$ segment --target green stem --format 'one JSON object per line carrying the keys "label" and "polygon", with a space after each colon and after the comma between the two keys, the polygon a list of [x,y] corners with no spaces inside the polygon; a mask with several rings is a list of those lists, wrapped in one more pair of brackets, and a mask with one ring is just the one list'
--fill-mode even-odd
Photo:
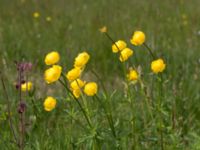
{"label": "green stem", "polygon": [[91,71],[96,77],[100,82],[100,83],[107,99],[108,95],[108,94],[103,81],[101,77],[92,69]]}
{"label": "green stem", "polygon": [[70,90],[65,84],[64,82],[63,84],[63,81],[59,79],[59,81],[65,88],[75,100],[79,106],[87,122],[90,127],[92,127],[91,123],[84,109],[79,101],[73,94]]}
{"label": "green stem", "polygon": [[159,118],[159,124],[160,128],[159,126],[160,130],[160,142],[161,150],[164,150],[163,136],[162,123],[163,125],[162,110],[162,99],[163,95],[162,80],[162,75],[160,75],[159,78],[159,100],[158,104]]}
{"label": "green stem", "polygon": [[152,121],[153,119],[153,117],[150,105],[148,96],[147,95],[145,91],[144,85],[145,86],[141,79],[139,79],[140,87],[141,87],[141,91],[142,95],[146,98],[145,99],[146,106],[151,118]]}
{"label": "green stem", "polygon": [[13,122],[11,116],[11,106],[7,91],[4,81],[3,76],[0,71],[1,80],[3,88],[4,93],[6,97],[7,106],[8,118],[11,132],[12,132],[14,139],[16,144],[18,144],[18,141],[17,136],[14,129],[13,124]]}
{"label": "green stem", "polygon": [[113,122],[112,115],[110,112],[107,112],[106,107],[104,104],[105,103],[102,103],[100,99],[96,94],[95,97],[100,104],[102,105],[106,115],[107,119],[109,123],[109,125],[112,131],[113,136],[116,138],[117,138],[116,133]]}
{"label": "green stem", "polygon": [[136,108],[134,100],[133,101],[132,96],[129,85],[128,83],[128,95],[130,99],[130,103],[131,103],[130,107],[132,111],[132,120],[131,118],[132,129],[133,143],[133,149],[136,149],[136,116],[135,112],[137,111]]}
{"label": "green stem", "polygon": [[147,49],[154,60],[156,58],[151,49],[146,43],[143,43],[143,44]]}
{"label": "green stem", "polygon": [[[93,127],[89,118],[86,111],[85,110],[82,106],[78,99],[74,96],[72,92],[67,86],[67,82],[63,73],[61,73],[62,78],[63,76],[64,82],[60,79],[59,80],[59,81],[64,87],[68,92],[70,95],[71,96],[74,98],[81,110],[89,126],[89,127],[93,129]],[[97,137],[98,133],[98,131],[96,136],[95,134],[95,139],[98,144],[97,143],[98,147],[100,147],[99,144]]]}

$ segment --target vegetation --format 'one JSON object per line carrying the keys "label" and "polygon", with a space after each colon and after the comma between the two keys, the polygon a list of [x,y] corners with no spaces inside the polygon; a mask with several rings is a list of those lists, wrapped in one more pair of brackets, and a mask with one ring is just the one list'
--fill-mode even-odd
{"label": "vegetation", "polygon": [[199,48],[200,32],[199,23],[200,17],[199,0],[188,1],[184,0],[153,1],[145,0],[140,1],[132,0],[98,0],[94,1],[90,0],[83,1],[45,0],[41,1],[33,0],[16,0],[11,2],[6,0],[0,0],[0,77],[1,81],[0,92],[0,149],[42,150],[85,149],[98,149],[171,150],[200,150],[200,144],[200,91],[200,57]]}

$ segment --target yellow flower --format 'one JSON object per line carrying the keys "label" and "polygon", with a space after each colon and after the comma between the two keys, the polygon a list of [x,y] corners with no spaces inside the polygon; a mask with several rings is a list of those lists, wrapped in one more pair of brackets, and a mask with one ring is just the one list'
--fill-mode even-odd
{"label": "yellow flower", "polygon": [[85,84],[85,81],[79,80],[81,79],[77,79],[73,81],[72,81],[70,85],[71,89],[75,90],[78,89],[82,88]]}
{"label": "yellow flower", "polygon": [[40,16],[39,12],[34,12],[33,15],[34,18],[39,18]]}
{"label": "yellow flower", "polygon": [[51,22],[52,19],[49,15],[47,18],[46,16],[46,21],[49,22]]}
{"label": "yellow flower", "polygon": [[83,65],[87,65],[86,64],[90,58],[89,54],[86,52],[81,52],[83,53],[79,53],[77,57],[75,58],[74,67],[84,68],[83,67],[85,66]]}
{"label": "yellow flower", "polygon": [[84,93],[88,96],[93,96],[97,93],[98,87],[96,83],[94,82],[90,82],[86,84],[84,88]]}
{"label": "yellow flower", "polygon": [[101,33],[106,33],[107,32],[107,28],[108,27],[104,26],[103,27],[99,29]]}
{"label": "yellow flower", "polygon": [[117,40],[119,41],[115,42],[116,43],[112,45],[112,49],[113,53],[118,53],[116,52],[121,51],[125,48],[126,48],[127,45],[126,42],[125,42],[122,40]]}
{"label": "yellow flower", "polygon": [[141,45],[145,42],[145,34],[141,31],[135,31],[133,35],[131,40],[130,41],[132,44],[136,46]]}
{"label": "yellow flower", "polygon": [[52,97],[51,98],[50,96],[46,98],[43,104],[44,105],[44,109],[47,111],[50,111],[54,109],[56,105],[56,99]]}
{"label": "yellow flower", "polygon": [[45,58],[45,61],[46,65],[52,65],[56,63],[60,60],[60,56],[58,52],[54,51],[51,51],[53,52],[48,53]]}
{"label": "yellow flower", "polygon": [[126,61],[129,57],[133,55],[133,51],[129,48],[127,48],[123,49],[120,53],[120,57],[119,58],[121,62],[122,62]]}
{"label": "yellow flower", "polygon": [[129,74],[127,76],[128,80],[131,81],[136,81],[138,78],[138,74],[136,70],[130,69]]}
{"label": "yellow flower", "polygon": [[165,70],[166,66],[166,65],[163,60],[163,59],[160,58],[160,59],[155,60],[151,62],[151,68],[153,72],[157,74],[157,73],[162,72]]}
{"label": "yellow flower", "polygon": [[57,81],[60,77],[62,71],[62,67],[58,65],[53,65],[53,66],[45,71],[44,76],[45,81],[49,84],[50,83]]}
{"label": "yellow flower", "polygon": [[23,92],[30,91],[32,88],[32,82],[28,81],[30,82],[26,82],[22,84],[21,85],[21,89]]}
{"label": "yellow flower", "polygon": [[79,68],[74,68],[69,71],[68,72],[66,75],[66,78],[70,81],[76,80],[76,79],[80,77],[81,73],[81,69]]}
{"label": "yellow flower", "polygon": [[79,98],[81,94],[81,90],[79,89],[76,89],[72,90],[73,95],[77,98]]}

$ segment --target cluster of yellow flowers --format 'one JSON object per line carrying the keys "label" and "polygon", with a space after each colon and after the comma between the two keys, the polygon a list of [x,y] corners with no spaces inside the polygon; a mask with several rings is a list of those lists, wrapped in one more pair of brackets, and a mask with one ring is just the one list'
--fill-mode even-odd
{"label": "cluster of yellow flowers", "polygon": [[126,61],[126,59],[127,61],[129,57],[133,55],[133,49],[132,51],[129,47],[128,49],[127,46],[126,42],[122,40],[119,40],[112,45],[112,49],[113,53],[118,53],[119,51],[120,55],[119,60],[122,62]]}
{"label": "cluster of yellow flowers", "polygon": [[[154,60],[151,62],[151,69],[154,73],[158,74],[156,73],[163,72],[165,70],[166,64],[165,64],[163,59],[161,58]],[[144,33],[141,31],[135,31],[133,35],[131,40],[130,41],[133,45],[137,46],[142,45],[145,41],[146,38]]]}
{"label": "cluster of yellow flowers", "polygon": [[[115,53],[120,53],[119,61],[124,62],[130,57],[133,55],[133,50],[127,47],[127,43],[126,42],[122,40],[117,40],[112,46],[112,52]],[[139,46],[144,44],[147,47],[145,43],[146,36],[145,36],[144,32],[140,31],[135,31],[133,34],[131,39],[130,40],[131,44],[133,44],[135,46]],[[165,70],[166,64],[165,64],[163,59],[159,58],[160,59],[153,60],[151,63],[151,70],[156,74]],[[131,68],[130,70],[129,68],[129,73],[127,75],[128,80],[130,81],[134,81],[138,80],[138,75],[137,71]],[[111,37],[109,36],[107,32],[107,28],[105,26],[99,30],[101,31],[99,32],[105,33],[107,37],[113,41]],[[152,52],[151,53],[153,56]]]}
{"label": "cluster of yellow flowers", "polygon": [[[66,73],[66,77],[70,83],[70,89],[75,97],[78,98],[79,98],[82,92],[82,88],[84,88],[84,93],[88,96],[93,96],[97,93],[98,87],[96,83],[94,82],[90,82],[86,83],[86,81],[81,80],[81,75],[86,65],[90,58],[90,55],[86,52],[81,52],[83,53],[79,53],[74,62],[74,68],[73,68]],[[54,51],[52,51],[46,55],[45,60],[44,60],[46,65],[51,65],[51,67],[46,70],[44,74],[44,78],[47,84],[49,84],[59,80],[60,77],[62,73],[62,67],[58,65],[55,64],[58,63],[60,59],[60,56],[58,52]],[[54,109],[56,104],[56,99],[52,97],[47,97],[44,102],[44,108],[46,111],[50,111]]]}
{"label": "cluster of yellow flowers", "polygon": [[54,51],[46,55],[45,60],[46,65],[53,65],[53,66],[46,70],[44,74],[44,78],[46,82],[47,83],[49,84],[54,82],[58,80],[60,77],[62,71],[62,67],[58,65],[54,65],[58,62],[59,62],[60,58],[60,56],[58,52]]}
{"label": "cluster of yellow flowers", "polygon": [[[57,51],[53,51],[49,53],[48,53],[45,58],[45,64],[48,65],[52,65],[51,67],[46,70],[44,74],[44,78],[47,84],[48,84],[52,83],[56,81],[60,78],[62,70],[62,67],[58,65],[55,64],[58,63],[60,59],[60,56],[58,52]],[[52,97],[48,96],[45,100],[43,104],[46,111],[50,111],[54,109],[56,105],[56,99]]]}
{"label": "cluster of yellow flowers", "polygon": [[30,91],[31,90],[33,85],[32,82],[28,81],[29,82],[26,82],[22,84],[21,85],[21,89],[23,92]]}
{"label": "cluster of yellow flowers", "polygon": [[[40,13],[36,11],[37,12],[35,12],[31,15],[33,15],[33,18],[38,19],[40,18]],[[46,19],[47,22],[51,22],[52,20],[53,19],[49,16],[47,16]]]}
{"label": "cluster of yellow flowers", "polygon": [[81,52],[83,53],[79,53],[77,57],[75,59],[74,64],[74,68],[67,72],[66,77],[69,80],[70,84],[70,88],[72,91],[73,95],[77,98],[79,98],[82,92],[82,88],[84,88],[84,93],[88,96],[92,96],[96,94],[97,92],[97,88],[98,88],[96,83],[94,82],[92,82],[86,83],[86,81],[82,81],[80,78],[83,71],[86,65],[90,58],[89,54],[86,52]]}

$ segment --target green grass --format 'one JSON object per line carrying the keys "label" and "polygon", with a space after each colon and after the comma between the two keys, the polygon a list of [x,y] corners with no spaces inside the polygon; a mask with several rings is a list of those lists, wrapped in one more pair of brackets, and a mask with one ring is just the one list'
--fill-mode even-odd
{"label": "green grass", "polygon": [[[158,0],[154,1],[144,0],[139,1],[135,0],[109,0],[89,0],[83,1],[45,0],[41,1],[29,0],[16,0],[11,2],[6,0],[0,0],[0,60],[1,72],[3,73],[7,89],[12,106],[12,115],[16,131],[18,127],[19,116],[17,112],[18,98],[18,94],[14,86],[17,79],[17,72],[14,61],[29,61],[35,64],[35,69],[29,75],[34,84],[35,89],[34,100],[38,108],[37,117],[35,116],[30,97],[26,99],[27,104],[26,123],[27,121],[26,143],[25,150],[34,149],[38,150],[49,149],[91,149],[92,145],[96,145],[94,138],[94,129],[87,130],[82,128],[79,124],[88,127],[82,113],[74,100],[70,100],[62,86],[58,83],[48,86],[43,79],[43,72],[47,68],[44,63],[44,58],[47,53],[53,50],[57,50],[61,55],[61,64],[65,72],[72,68],[74,57],[80,52],[85,50],[91,55],[91,59],[84,73],[84,78],[90,81],[98,81],[91,72],[91,68],[100,75],[106,85],[109,94],[114,93],[111,102],[113,118],[118,138],[117,140],[113,137],[103,110],[99,103],[91,98],[87,99],[89,107],[91,119],[95,128],[101,135],[99,142],[103,149],[116,149],[118,143],[122,149],[133,149],[132,146],[135,145],[135,149],[143,150],[148,149],[155,150],[160,149],[159,137],[157,131],[159,131],[158,127],[156,106],[151,110],[155,119],[151,119],[144,99],[150,94],[150,102],[156,104],[157,97],[160,89],[157,85],[157,78],[151,74],[150,66],[151,58],[144,46],[137,47],[133,46],[129,42],[133,32],[136,30],[141,30],[145,32],[147,38],[146,42],[153,50],[157,55],[165,59],[167,67],[163,75],[164,80],[163,84],[162,109],[161,108],[164,125],[164,144],[166,150],[200,150],[200,129],[200,111],[199,107],[200,103],[200,83],[200,55],[199,51],[200,43],[200,17],[199,0],[185,1],[187,0],[168,0],[164,1]],[[105,25],[108,27],[108,32],[115,40],[124,39],[134,51],[134,55],[130,60],[131,63],[142,68],[142,79],[148,94],[144,94],[139,83],[130,87],[132,96],[125,97],[127,93],[124,83],[123,65],[118,61],[117,55],[113,54],[111,48],[112,43],[102,34],[99,32],[99,28]],[[16,146],[9,141],[13,139],[10,130],[7,115],[5,93],[0,85],[0,149],[16,149]],[[59,100],[56,109],[49,113],[43,111],[43,100],[48,95],[54,96]],[[136,121],[134,135],[132,133],[132,125],[130,121],[135,114]],[[36,11],[40,13],[40,17],[36,19],[31,15]],[[73,121],[69,114],[71,112],[79,122]],[[98,95],[103,99],[102,92],[102,86]],[[52,18],[51,22],[45,21],[47,16]],[[172,129],[173,118],[174,116],[175,128]],[[134,108],[129,106],[134,99]],[[133,137],[135,137],[137,142],[133,143]]]}

